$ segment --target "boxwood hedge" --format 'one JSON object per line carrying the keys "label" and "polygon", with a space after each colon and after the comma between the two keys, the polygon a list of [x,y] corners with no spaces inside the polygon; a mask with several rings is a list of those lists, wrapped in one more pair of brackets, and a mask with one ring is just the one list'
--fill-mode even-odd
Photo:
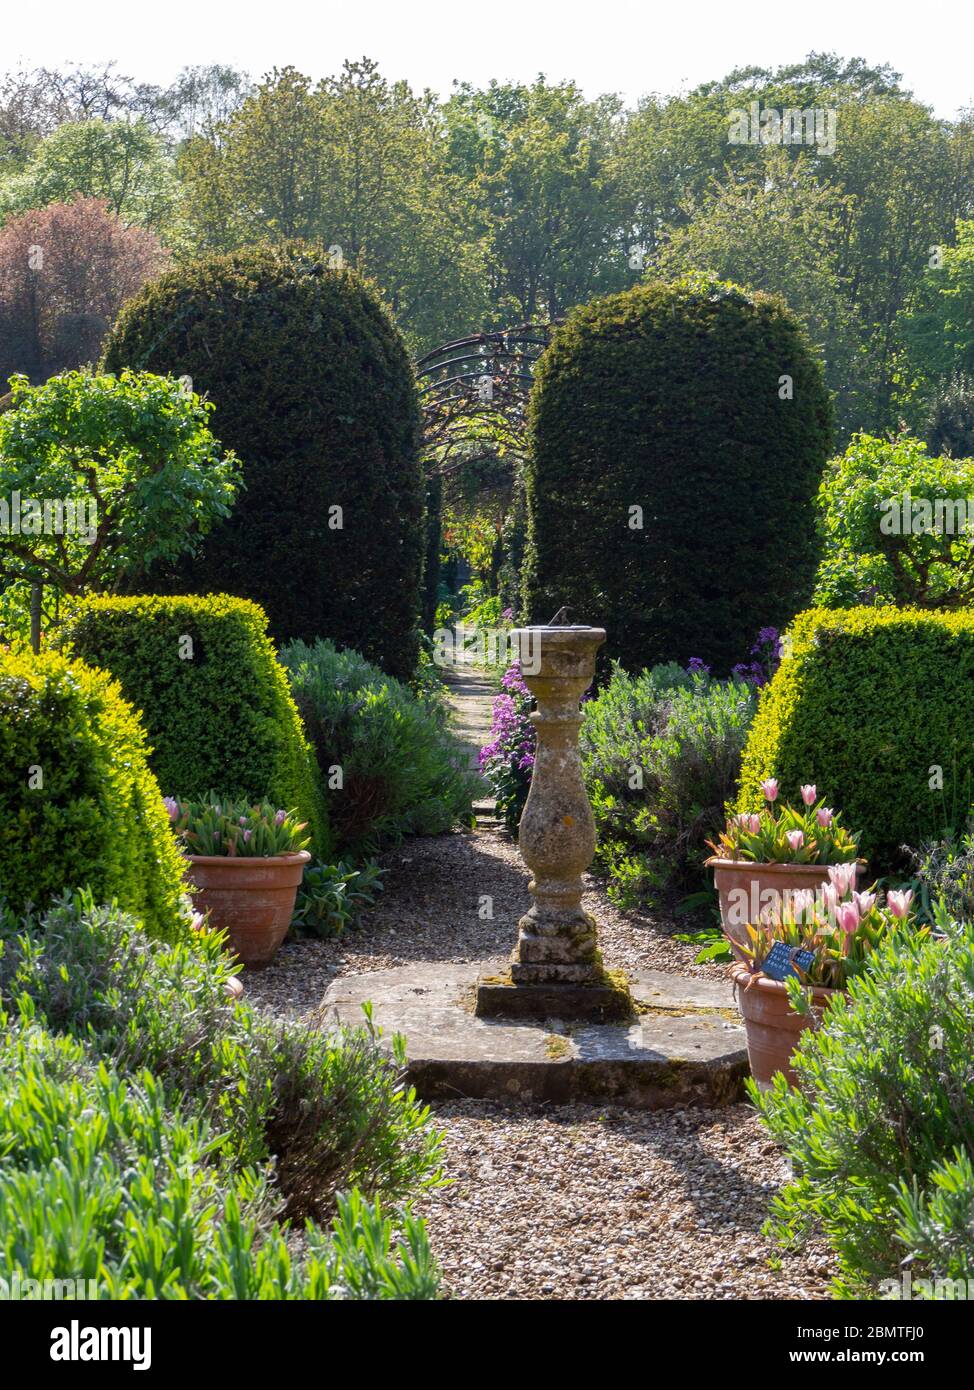
{"label": "boxwood hedge", "polygon": [[617,657],[630,670],[700,655],[721,675],[743,658],[758,625],[783,626],[809,598],[817,553],[813,501],[831,441],[831,410],[820,366],[796,319],[780,300],[698,276],[673,283],[653,282],[595,301],[572,314],[539,361],[531,401],[531,454],[526,473],[529,535],[524,596],[531,621],[547,621],[563,603],[575,608],[575,619],[605,626],[609,635],[603,658]]}
{"label": "boxwood hedge", "polygon": [[67,889],[88,886],[99,900],[113,900],[141,921],[149,934],[176,939],[182,934],[186,914],[182,902],[184,865],[170,830],[160,788],[147,763],[144,731],[116,682],[106,674],[54,652],[36,656],[0,650],[0,897],[15,914],[31,904],[41,909]]}
{"label": "boxwood hedge", "polygon": [[106,668],[119,682],[127,698],[141,711],[152,747],[151,764],[165,793],[185,797],[201,796],[212,790],[233,797],[270,799],[289,809],[295,808],[311,823],[316,851],[325,856],[331,846],[326,817],[312,755],[284,672],[267,633],[267,618],[256,604],[225,595],[185,596],[94,597],[81,603],[64,627],[62,641],[88,663]]}
{"label": "boxwood hedge", "polygon": [[420,421],[415,380],[402,338],[374,289],[351,271],[331,269],[316,249],[298,242],[250,247],[225,255],[212,255],[174,270],[147,286],[125,307],[107,342],[103,366],[114,373],[128,366],[187,378],[214,402],[213,432],[242,459],[244,488],[229,519],[208,537],[198,556],[153,586],[159,591],[228,592],[255,600],[265,608],[276,640],[329,638],[341,646],[353,646],[399,679],[411,676],[418,656],[424,497],[419,458]]}
{"label": "boxwood hedge", "polygon": [[782,664],[764,693],[743,756],[740,809],[754,809],[761,801],[760,782],[768,775],[778,776],[783,799],[796,799],[802,783],[813,782],[830,805],[843,810],[846,823],[861,832],[860,846],[877,872],[896,861],[902,844],[915,845],[934,828],[943,803],[938,787],[942,783],[947,798],[974,773],[974,612],[861,607],[841,610],[813,609],[801,614],[790,631]]}

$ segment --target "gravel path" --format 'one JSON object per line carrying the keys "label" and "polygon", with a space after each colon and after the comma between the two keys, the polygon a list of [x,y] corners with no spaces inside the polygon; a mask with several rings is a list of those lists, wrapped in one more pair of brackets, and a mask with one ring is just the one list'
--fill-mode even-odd
{"label": "gravel path", "polygon": [[[455,1298],[578,1299],[811,1299],[828,1297],[829,1257],[818,1247],[781,1258],[760,1232],[770,1196],[786,1176],[783,1159],[750,1106],[644,1112],[583,1106],[506,1107],[492,1102],[468,1101],[433,1105],[434,1120],[444,1131],[448,1185],[424,1197],[421,1206],[448,1293]],[[498,832],[460,833],[411,841],[385,856],[386,889],[361,929],[336,942],[308,941],[286,945],[270,968],[244,975],[248,998],[278,1014],[296,1016],[316,1008],[335,975],[379,970],[416,960],[468,962],[507,953],[515,939],[517,919],[528,905],[527,876],[514,845]],[[696,948],[671,940],[671,925],[646,913],[623,914],[610,904],[596,880],[589,878],[585,904],[600,921],[603,952],[610,967],[663,969],[712,979],[718,967],[693,965]],[[486,897],[494,916],[479,915]]]}
{"label": "gravel path", "polygon": [[585,1107],[506,1108],[495,1103],[467,1101],[434,1106],[435,1118],[446,1130],[447,1172],[454,1184],[426,1196],[419,1205],[450,1296],[465,1299],[822,1299],[828,1297],[830,1264],[827,1252],[815,1247],[782,1259],[760,1232],[769,1197],[786,1175],[784,1161],[748,1106],[647,1112]]}
{"label": "gravel path", "polygon": [[[507,1106],[483,1100],[434,1104],[433,1119],[444,1132],[447,1185],[424,1196],[419,1206],[444,1275],[444,1292],[459,1299],[826,1299],[831,1268],[828,1252],[814,1246],[783,1257],[760,1233],[770,1197],[786,1177],[786,1164],[750,1106],[646,1112],[588,1106]],[[317,1008],[335,975],[382,970],[412,961],[471,962],[507,954],[515,941],[517,920],[529,905],[527,875],[513,843],[500,831],[481,830],[412,840],[383,856],[385,890],[359,929],[341,940],[288,943],[268,969],[244,975],[248,998],[279,1016],[300,1016]],[[586,877],[585,907],[599,920],[602,952],[609,968],[662,970],[712,979],[719,967],[693,964],[697,947],[673,940],[674,924],[647,912],[622,913],[610,903],[597,879]],[[471,749],[482,740],[491,691],[477,675],[450,682],[458,732]]]}

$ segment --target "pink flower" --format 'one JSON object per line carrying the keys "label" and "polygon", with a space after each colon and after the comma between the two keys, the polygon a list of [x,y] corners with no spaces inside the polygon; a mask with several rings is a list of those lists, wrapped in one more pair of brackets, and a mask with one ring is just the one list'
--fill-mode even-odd
{"label": "pink flower", "polygon": [[860,921],[859,909],[855,902],[844,902],[839,904],[837,913],[839,924],[847,935],[855,931]]}
{"label": "pink flower", "polygon": [[876,894],[872,893],[861,893],[853,891],[853,899],[861,914],[864,916],[870,912],[876,901]]}
{"label": "pink flower", "polygon": [[894,916],[900,919],[907,918],[914,894],[912,890],[901,891],[891,890],[886,895],[887,905]]}
{"label": "pink flower", "polygon": [[827,912],[833,917],[837,911],[839,896],[838,889],[832,881],[823,885],[821,891],[822,899]]}
{"label": "pink flower", "polygon": [[170,822],[174,823],[177,819],[179,815],[179,805],[175,798],[167,797],[163,797],[163,803],[167,811]]}
{"label": "pink flower", "polygon": [[205,925],[206,917],[204,913],[200,912],[195,912],[190,922],[191,930],[196,931],[202,930]]}
{"label": "pink flower", "polygon": [[792,850],[797,851],[801,848],[804,842],[804,836],[801,830],[796,829],[786,833],[786,838]]}
{"label": "pink flower", "polygon": [[823,807],[816,812],[816,818],[819,826],[823,828],[827,828],[831,825],[833,818],[833,811],[831,808]]}
{"label": "pink flower", "polygon": [[752,834],[757,834],[760,830],[761,824],[759,814],[753,812],[750,816],[749,829]]}
{"label": "pink flower", "polygon": [[774,802],[778,795],[778,782],[776,778],[769,778],[761,783],[761,790],[766,800],[770,802]]}
{"label": "pink flower", "polygon": [[812,806],[817,798],[817,790],[815,784],[807,784],[801,786],[800,790],[803,801],[806,806]]}
{"label": "pink flower", "polygon": [[844,897],[852,888],[855,882],[856,874],[856,865],[852,863],[840,863],[828,866],[828,873],[830,881],[834,884],[840,896]]}

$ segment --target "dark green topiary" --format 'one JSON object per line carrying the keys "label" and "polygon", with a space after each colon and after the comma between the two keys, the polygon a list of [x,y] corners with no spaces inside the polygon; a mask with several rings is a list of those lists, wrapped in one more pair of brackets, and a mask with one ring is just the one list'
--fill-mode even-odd
{"label": "dark green topiary", "polygon": [[287,681],[266,631],[266,617],[254,603],[222,595],[202,597],[97,597],[80,604],[65,629],[64,641],[89,664],[105,667],[118,679],[127,698],[141,710],[152,748],[151,764],[166,794],[189,798],[215,791],[226,796],[271,800],[309,820],[316,852],[325,856],[331,845],[313,761]]}
{"label": "dark green topiary", "polygon": [[634,671],[665,661],[702,657],[720,674],[742,659],[759,625],[783,625],[808,598],[817,560],[813,500],[831,443],[831,410],[819,364],[795,318],[777,298],[694,276],[676,283],[653,282],[585,305],[558,330],[538,365],[531,403],[531,455],[525,472],[530,522],[524,597],[531,621],[546,622],[563,603],[572,606],[574,620],[606,626],[606,652]]}
{"label": "dark green topiary", "polygon": [[410,677],[417,661],[423,536],[423,486],[418,456],[420,425],[415,381],[402,338],[372,287],[347,270],[330,270],[313,247],[291,243],[250,248],[184,265],[146,287],[125,308],[108,340],[104,362],[110,372],[129,366],[192,378],[193,388],[214,401],[213,430],[242,459],[245,487],[229,520],[209,537],[200,555],[159,586],[177,591],[223,591],[254,599],[266,609],[277,641],[326,636],[341,646],[354,646],[400,679]]}
{"label": "dark green topiary", "polygon": [[65,891],[88,886],[98,901],[116,900],[122,910],[133,914],[151,935],[176,939],[183,932],[187,915],[182,903],[184,863],[171,833],[160,789],[146,762],[145,736],[136,715],[109,676],[53,652],[36,657],[0,650],[0,898],[15,915],[23,912],[29,902],[42,909]]}
{"label": "dark green topiary", "polygon": [[926,422],[926,440],[930,453],[935,456],[947,455],[957,459],[968,459],[974,457],[974,378],[958,373],[939,388],[930,405]]}
{"label": "dark green topiary", "polygon": [[958,781],[963,786],[974,771],[974,613],[887,608],[854,608],[842,610],[813,609],[801,614],[791,629],[784,659],[762,698],[743,757],[739,809],[755,809],[763,802],[759,784],[766,776],[777,776],[783,801],[797,802],[800,784],[813,783],[829,805],[842,811],[846,826],[861,832],[860,847],[877,874],[895,863],[902,845],[916,845],[933,830]]}

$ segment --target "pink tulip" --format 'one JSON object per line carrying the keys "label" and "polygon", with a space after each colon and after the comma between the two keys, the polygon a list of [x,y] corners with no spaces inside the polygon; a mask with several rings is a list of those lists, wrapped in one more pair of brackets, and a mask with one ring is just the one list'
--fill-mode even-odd
{"label": "pink tulip", "polygon": [[840,927],[848,934],[855,931],[860,921],[860,914],[857,905],[853,902],[845,902],[838,905],[838,919]]}
{"label": "pink tulip", "polygon": [[757,813],[752,813],[749,818],[748,830],[753,834],[757,834],[760,830],[760,817]]}
{"label": "pink tulip", "polygon": [[761,783],[761,790],[766,800],[770,802],[774,802],[778,795],[778,782],[776,778],[769,778]]}
{"label": "pink tulip", "polygon": [[886,899],[888,907],[895,917],[902,919],[906,918],[909,913],[914,894],[912,890],[900,891],[892,890],[887,893]]}
{"label": "pink tulip", "polygon": [[815,784],[807,784],[801,786],[800,790],[803,801],[806,806],[812,806],[817,798],[817,790]]}
{"label": "pink tulip", "polygon": [[837,886],[832,882],[823,885],[821,892],[823,903],[829,914],[834,916],[837,910],[839,898]]}
{"label": "pink tulip", "polygon": [[853,899],[859,910],[861,915],[864,916],[870,912],[876,901],[876,894],[872,893],[865,893],[853,892]]}
{"label": "pink tulip", "polygon": [[856,865],[852,863],[839,863],[828,867],[829,880],[834,884],[840,896],[844,897],[850,890],[855,882],[856,872]]}
{"label": "pink tulip", "polygon": [[804,842],[804,836],[802,831],[796,829],[786,833],[786,838],[792,850],[797,851],[801,848]]}
{"label": "pink tulip", "polygon": [[833,820],[833,811],[831,808],[823,807],[816,812],[816,818],[819,826],[823,828],[828,828]]}

